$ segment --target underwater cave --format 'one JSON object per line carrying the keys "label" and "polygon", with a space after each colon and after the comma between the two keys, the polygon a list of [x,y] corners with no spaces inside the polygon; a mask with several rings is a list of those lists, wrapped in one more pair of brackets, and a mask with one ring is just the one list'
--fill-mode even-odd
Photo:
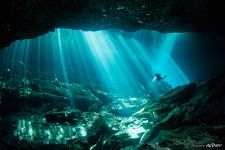
{"label": "underwater cave", "polygon": [[225,7],[222,1],[202,0],[123,0],[56,0],[11,0],[2,2],[0,9],[0,136],[0,149],[33,150],[45,149],[64,150],[163,150],[224,149],[225,133],[225,30]]}

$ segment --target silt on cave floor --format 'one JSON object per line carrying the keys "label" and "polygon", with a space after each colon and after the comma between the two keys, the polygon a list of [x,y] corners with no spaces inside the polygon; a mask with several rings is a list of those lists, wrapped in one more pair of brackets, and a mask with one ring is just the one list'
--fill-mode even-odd
{"label": "silt on cave floor", "polygon": [[[225,75],[223,71],[209,78],[213,74],[220,69],[221,62],[210,62],[211,66],[206,64],[204,69],[199,61],[206,63],[204,56],[192,57],[193,67],[190,61],[185,60],[179,56],[189,57],[189,49],[201,48],[194,43],[193,35],[188,34],[161,34],[157,32],[143,30],[133,33],[129,33],[121,31],[108,31],[88,32],[57,29],[56,31],[33,40],[16,41],[9,47],[2,50],[0,54],[1,68],[0,94],[1,130],[0,148],[5,149],[69,149],[84,150],[88,149],[95,150],[131,150],[190,149],[223,148],[225,139],[224,135],[225,131],[224,113],[225,101]],[[158,81],[153,80],[156,73],[161,73],[161,77],[158,77]],[[186,47],[181,43],[179,39],[188,40]],[[208,44],[203,42],[206,46],[201,49],[205,50]],[[199,80],[197,75],[204,76]],[[211,68],[217,68],[213,72]],[[197,81],[197,84],[189,81]],[[200,74],[201,70],[205,73]]]}

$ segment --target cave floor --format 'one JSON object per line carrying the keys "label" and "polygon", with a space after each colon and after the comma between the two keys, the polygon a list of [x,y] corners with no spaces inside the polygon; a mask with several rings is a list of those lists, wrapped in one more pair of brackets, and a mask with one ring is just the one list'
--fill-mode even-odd
{"label": "cave floor", "polygon": [[0,82],[0,97],[1,103],[0,107],[1,113],[1,148],[6,149],[50,149],[106,149],[171,149],[205,149],[206,147],[223,148],[225,128],[225,124],[224,120],[225,116],[224,110],[225,102],[225,73],[222,73],[198,85],[194,83],[190,83],[186,85],[175,88],[157,98],[152,99],[145,96],[116,96],[99,87],[86,86],[79,84],[66,83],[44,79],[38,79],[34,78],[19,80],[8,79]]}

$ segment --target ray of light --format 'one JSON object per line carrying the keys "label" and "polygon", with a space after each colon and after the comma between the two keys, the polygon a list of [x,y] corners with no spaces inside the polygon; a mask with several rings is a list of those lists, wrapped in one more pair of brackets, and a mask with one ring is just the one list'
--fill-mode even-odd
{"label": "ray of light", "polygon": [[106,85],[116,86],[118,87],[113,89],[113,90],[117,90],[119,86],[123,88],[129,89],[131,87],[128,85],[132,85],[134,82],[134,80],[129,69],[128,69],[127,65],[124,61],[117,47],[114,42],[111,38],[106,32],[100,31],[98,32],[85,32],[84,34],[86,41],[89,46],[89,50],[90,50],[92,55],[94,56],[96,65],[98,66],[98,70],[97,71],[98,73],[101,77],[103,81]]}
{"label": "ray of light", "polygon": [[68,82],[68,79],[66,70],[65,61],[63,49],[62,44],[61,37],[61,33],[60,29],[57,29],[58,44],[59,55],[60,57],[61,67],[63,72],[61,73],[63,73],[63,77],[66,82]]}
{"label": "ray of light", "polygon": [[[4,66],[8,66],[13,63],[20,63],[20,71],[23,69],[22,66],[33,66],[38,73],[43,71],[52,72],[56,75],[58,79],[67,82],[74,82],[88,84],[102,84],[109,88],[108,90],[120,91],[124,89],[131,93],[140,90],[141,85],[149,87],[154,74],[155,73],[160,73],[169,77],[165,79],[174,87],[190,82],[178,66],[171,56],[172,51],[177,38],[182,35],[176,33],[172,34],[161,34],[157,32],[143,30],[133,33],[126,33],[123,31],[102,31],[92,32],[78,31],[62,29],[57,29],[56,31],[35,39],[29,40],[15,41],[10,47],[5,49],[4,53],[2,54]],[[24,71],[23,75],[27,75]],[[54,77],[49,78],[54,79]]]}
{"label": "ray of light", "polygon": [[[175,33],[171,34],[167,34],[161,43],[162,46],[156,47],[158,48],[152,47],[150,49],[151,54],[146,54],[146,56],[149,56],[149,60],[151,61],[151,65],[154,72],[156,73],[160,73],[168,76],[169,77],[165,79],[174,87],[175,87],[179,85],[182,85],[189,82],[188,78],[187,78],[171,57],[171,53],[173,49],[174,44],[179,35]],[[143,52],[147,51],[148,48],[146,47],[141,43],[136,40],[133,39],[133,42],[136,47],[141,51]]]}

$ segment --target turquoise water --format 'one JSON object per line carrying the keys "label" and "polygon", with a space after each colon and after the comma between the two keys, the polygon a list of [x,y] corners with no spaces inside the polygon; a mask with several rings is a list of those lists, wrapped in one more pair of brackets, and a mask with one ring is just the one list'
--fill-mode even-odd
{"label": "turquoise water", "polygon": [[177,39],[186,35],[177,33],[164,34],[152,31],[142,30],[135,32],[128,32],[115,30],[105,31],[86,31],[63,29],[56,29],[55,31],[44,35],[34,39],[29,39],[20,41],[16,41],[6,48],[1,51],[1,67],[2,74],[9,72],[10,75],[15,74],[22,75],[24,79],[32,74],[37,76],[41,74],[50,80],[58,80],[69,83],[80,83],[86,85],[104,86],[110,91],[114,91],[115,92],[124,90],[129,94],[149,88],[155,89],[151,84],[155,73],[159,73],[163,76],[167,76],[164,80],[173,87],[185,84],[189,82],[189,80],[183,71],[176,63],[172,56],[173,49]]}

